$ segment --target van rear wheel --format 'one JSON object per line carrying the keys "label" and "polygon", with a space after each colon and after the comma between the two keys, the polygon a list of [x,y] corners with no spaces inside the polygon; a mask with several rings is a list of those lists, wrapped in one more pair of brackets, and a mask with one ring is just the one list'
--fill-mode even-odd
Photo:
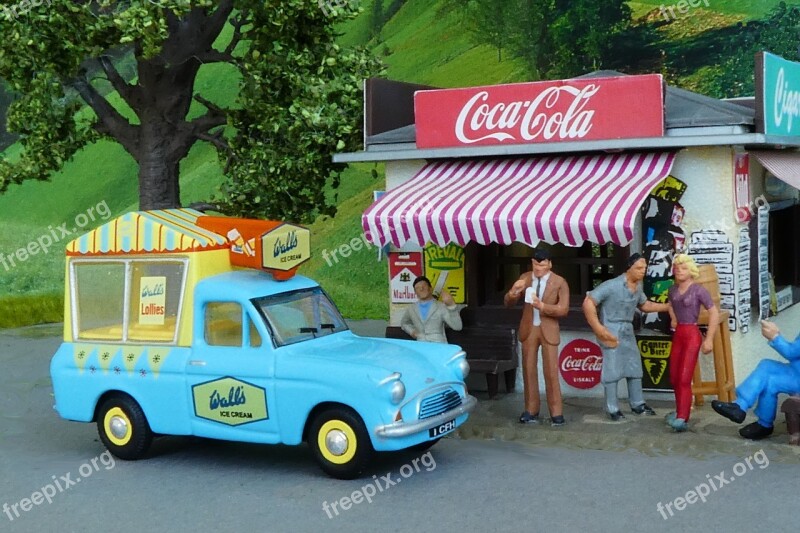
{"label": "van rear wheel", "polygon": [[99,435],[102,442],[113,455],[124,460],[136,460],[142,458],[148,450],[153,439],[153,435],[143,411],[137,402],[125,394],[109,398],[103,402],[98,412],[97,421]]}

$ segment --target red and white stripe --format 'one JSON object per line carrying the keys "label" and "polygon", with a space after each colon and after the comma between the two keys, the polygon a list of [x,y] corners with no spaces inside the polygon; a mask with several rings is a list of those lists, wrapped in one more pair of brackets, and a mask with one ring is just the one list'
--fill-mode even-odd
{"label": "red and white stripe", "polygon": [[362,226],[369,241],[381,246],[390,242],[399,247],[409,241],[423,245],[430,242],[443,246],[451,242],[464,245],[468,242],[510,244],[517,241],[535,247],[540,241],[576,246],[588,241],[600,244],[611,242],[626,246],[633,238],[633,224],[638,210],[649,192],[670,173],[675,154],[670,152],[653,153],[627,153],[482,160],[472,159],[446,160],[427,164],[409,181],[387,193],[367,209],[362,217]]}

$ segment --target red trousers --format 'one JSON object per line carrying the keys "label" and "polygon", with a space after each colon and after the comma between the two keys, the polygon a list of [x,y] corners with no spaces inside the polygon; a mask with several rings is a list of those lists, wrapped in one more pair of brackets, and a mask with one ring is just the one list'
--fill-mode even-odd
{"label": "red trousers", "polygon": [[688,421],[690,413],[692,397],[691,389],[693,375],[703,338],[697,324],[679,324],[673,336],[670,354],[670,379],[674,389],[676,404],[676,417]]}

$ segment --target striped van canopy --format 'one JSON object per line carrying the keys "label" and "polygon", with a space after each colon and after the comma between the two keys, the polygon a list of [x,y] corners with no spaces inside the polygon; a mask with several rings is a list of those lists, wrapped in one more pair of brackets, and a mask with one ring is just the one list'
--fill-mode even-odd
{"label": "striped van canopy", "polygon": [[675,154],[671,152],[653,152],[491,159],[454,159],[428,163],[410,180],[385,194],[368,208],[362,216],[362,227],[368,240],[381,246],[390,242],[399,248],[408,241],[423,245],[429,242],[442,246],[452,242],[463,246],[472,240],[481,244],[496,243],[506,245],[519,242],[535,247],[540,241],[579,247],[583,242],[629,244],[633,238],[633,225],[637,212],[650,191],[670,173]]}
{"label": "striped van canopy", "polygon": [[205,214],[191,209],[168,209],[137,212],[132,212],[110,221],[72,241],[67,246],[67,255],[77,256],[84,255],[107,255],[137,253],[159,253],[196,251],[228,248],[228,242],[226,237],[198,226],[196,221]]}

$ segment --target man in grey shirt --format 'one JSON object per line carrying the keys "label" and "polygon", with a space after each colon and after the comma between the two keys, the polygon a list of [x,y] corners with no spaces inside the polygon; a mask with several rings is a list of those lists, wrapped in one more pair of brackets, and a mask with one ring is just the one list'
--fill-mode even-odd
{"label": "man in grey shirt", "polygon": [[[606,281],[593,290],[588,292],[583,304],[584,313],[601,346],[603,357],[601,380],[604,387],[607,413],[612,420],[617,421],[625,417],[619,409],[617,395],[618,383],[623,377],[627,380],[629,403],[633,413],[638,414],[656,415],[654,411],[644,401],[642,391],[642,370],[641,359],[633,329],[632,322],[637,307],[644,312],[668,312],[670,304],[659,304],[648,300],[642,289],[642,281],[646,272],[647,262],[641,254],[635,253],[628,259],[626,272],[618,277]],[[601,311],[598,317],[598,305]]]}

